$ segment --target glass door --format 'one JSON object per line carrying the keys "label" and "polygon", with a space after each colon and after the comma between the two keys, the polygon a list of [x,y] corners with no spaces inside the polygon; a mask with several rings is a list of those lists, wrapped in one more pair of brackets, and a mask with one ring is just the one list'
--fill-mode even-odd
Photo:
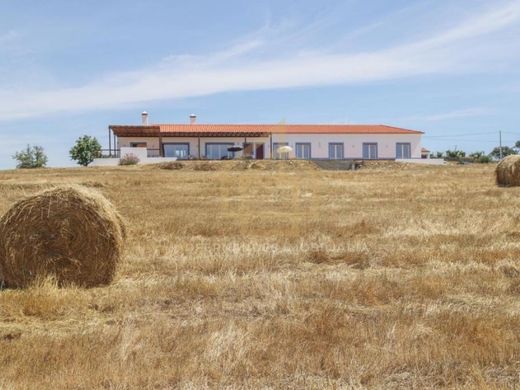
{"label": "glass door", "polygon": [[278,159],[288,159],[289,157],[289,153],[287,152],[279,152],[278,149],[284,146],[288,146],[288,143],[286,142],[274,142],[273,145],[273,158]]}
{"label": "glass door", "polygon": [[295,149],[296,158],[301,159],[310,159],[311,157],[311,144],[309,143],[296,143],[295,147],[296,151]]}
{"label": "glass door", "polygon": [[329,159],[337,160],[344,159],[344,144],[342,143],[329,143]]}
{"label": "glass door", "polygon": [[163,144],[164,152],[164,156],[167,157],[176,157],[179,159],[187,159],[189,156],[189,143],[165,143]]}
{"label": "glass door", "polygon": [[409,143],[396,143],[396,158],[399,159],[410,159],[411,157],[411,144]]}
{"label": "glass door", "polygon": [[211,159],[219,160],[225,158],[230,158],[233,154],[227,149],[235,145],[232,143],[206,143],[206,158]]}
{"label": "glass door", "polygon": [[363,143],[363,159],[377,159],[378,157],[378,150],[377,143]]}

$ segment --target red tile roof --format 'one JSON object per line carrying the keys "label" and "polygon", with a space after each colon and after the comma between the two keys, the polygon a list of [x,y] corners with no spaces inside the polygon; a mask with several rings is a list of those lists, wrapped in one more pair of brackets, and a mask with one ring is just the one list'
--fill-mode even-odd
{"label": "red tile roof", "polygon": [[295,133],[299,134],[304,133],[314,134],[327,133],[357,133],[364,134],[368,133],[381,134],[422,133],[413,130],[409,130],[382,125],[325,125],[319,124],[315,125],[309,124],[277,124],[273,125],[259,124],[159,124],[160,132],[213,132],[220,131],[232,133],[233,132],[255,132],[278,133]]}
{"label": "red tile roof", "polygon": [[423,134],[423,132],[384,125],[338,125],[316,124],[155,124],[146,126],[126,125],[111,125],[110,127],[117,136],[144,134],[144,135],[189,134],[225,133],[230,135],[251,133],[264,134],[274,133],[275,134]]}

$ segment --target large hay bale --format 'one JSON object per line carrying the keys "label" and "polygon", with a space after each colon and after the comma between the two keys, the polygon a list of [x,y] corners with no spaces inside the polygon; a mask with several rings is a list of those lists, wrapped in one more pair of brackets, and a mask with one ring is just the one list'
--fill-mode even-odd
{"label": "large hay bale", "polygon": [[510,155],[501,160],[498,164],[495,171],[496,173],[496,183],[501,186],[520,186],[520,155]]}
{"label": "large hay bale", "polygon": [[105,285],[111,282],[114,276],[117,264],[121,257],[126,233],[122,219],[109,201],[95,190],[77,186],[69,186],[50,189],[20,201],[13,205],[0,220],[0,276],[7,287],[26,287],[36,279],[48,276],[54,276],[60,285],[74,284],[84,287],[91,287]]}

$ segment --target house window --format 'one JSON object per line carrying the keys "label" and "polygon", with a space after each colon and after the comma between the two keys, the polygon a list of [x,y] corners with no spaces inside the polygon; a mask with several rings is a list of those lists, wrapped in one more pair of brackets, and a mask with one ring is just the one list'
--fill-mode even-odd
{"label": "house window", "polygon": [[145,142],[130,142],[130,147],[142,147],[146,148],[147,147],[147,143]]}
{"label": "house window", "polygon": [[189,143],[165,143],[163,144],[164,152],[164,156],[167,157],[176,157],[179,159],[187,159],[189,156],[190,151],[189,147]]}
{"label": "house window", "polygon": [[211,159],[217,159],[219,160],[224,158],[228,158],[232,156],[232,152],[228,152],[228,148],[235,146],[233,143],[206,143],[205,146],[206,154],[206,158]]}
{"label": "house window", "polygon": [[363,159],[378,159],[378,147],[377,143],[363,143]]}
{"label": "house window", "polygon": [[287,152],[278,152],[279,147],[288,146],[288,143],[286,142],[275,142],[277,143],[273,143],[273,158],[278,159],[288,159],[289,157],[289,153]]}
{"label": "house window", "polygon": [[296,143],[295,146],[295,152],[296,158],[301,159],[310,159],[311,157],[311,143]]}
{"label": "house window", "polygon": [[329,159],[336,160],[344,159],[344,144],[342,143],[329,143]]}
{"label": "house window", "polygon": [[411,144],[409,143],[396,143],[396,158],[399,159],[410,159],[411,157]]}

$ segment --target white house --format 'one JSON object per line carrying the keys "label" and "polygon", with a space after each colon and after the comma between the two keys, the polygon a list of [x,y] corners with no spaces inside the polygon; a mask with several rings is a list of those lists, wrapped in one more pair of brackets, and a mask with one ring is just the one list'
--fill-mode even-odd
{"label": "white house", "polygon": [[[245,156],[255,159],[274,159],[287,158],[310,159],[421,159],[421,137],[424,132],[383,125],[338,125],[314,124],[197,124],[195,115],[190,115],[190,124],[148,124],[148,115],[145,111],[142,115],[142,125],[109,125],[109,144],[110,154],[118,155],[118,150],[135,147],[145,149],[148,157],[175,157],[179,159],[195,158],[218,159]],[[289,145],[290,152],[280,153],[278,148]]]}

